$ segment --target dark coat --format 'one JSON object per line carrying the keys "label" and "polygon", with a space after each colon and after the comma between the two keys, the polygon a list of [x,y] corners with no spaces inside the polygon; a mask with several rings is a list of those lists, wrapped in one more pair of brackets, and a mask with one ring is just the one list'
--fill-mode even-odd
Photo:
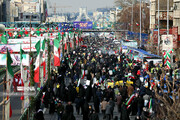
{"label": "dark coat", "polygon": [[73,107],[70,103],[70,105],[66,105],[66,111],[69,115],[71,112],[73,115]]}
{"label": "dark coat", "polygon": [[97,113],[93,113],[90,117],[89,120],[99,120],[99,117]]}
{"label": "dark coat", "polygon": [[96,95],[94,98],[94,105],[95,111],[99,113],[99,108],[100,102],[98,97]]}
{"label": "dark coat", "polygon": [[121,108],[121,114],[120,119],[123,120],[130,120],[129,115],[127,109],[127,107],[124,103]]}
{"label": "dark coat", "polygon": [[83,120],[89,120],[88,116],[89,114],[89,103],[88,105],[87,100],[84,104],[83,109]]}
{"label": "dark coat", "polygon": [[76,119],[72,113],[65,113],[64,115],[63,113],[62,120],[76,120]]}
{"label": "dark coat", "polygon": [[40,108],[38,111],[34,116],[35,120],[45,120],[44,117],[43,112]]}

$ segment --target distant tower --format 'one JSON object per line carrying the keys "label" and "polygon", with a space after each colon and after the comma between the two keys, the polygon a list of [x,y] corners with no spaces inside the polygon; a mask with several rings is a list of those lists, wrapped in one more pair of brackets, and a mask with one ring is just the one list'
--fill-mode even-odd
{"label": "distant tower", "polygon": [[87,8],[83,7],[84,8],[79,8],[80,13],[79,14],[79,15],[75,21],[90,21],[92,20],[88,17],[87,12]]}

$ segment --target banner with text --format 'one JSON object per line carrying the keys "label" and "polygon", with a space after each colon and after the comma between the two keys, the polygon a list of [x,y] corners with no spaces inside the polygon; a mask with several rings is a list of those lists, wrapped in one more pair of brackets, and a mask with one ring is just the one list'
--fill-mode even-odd
{"label": "banner with text", "polygon": [[[20,65],[20,54],[11,54],[11,56],[13,63],[10,65],[17,66],[15,65]],[[23,66],[29,66],[29,55],[27,54],[23,54],[23,57],[22,62]],[[0,54],[0,65],[6,65],[6,54]]]}

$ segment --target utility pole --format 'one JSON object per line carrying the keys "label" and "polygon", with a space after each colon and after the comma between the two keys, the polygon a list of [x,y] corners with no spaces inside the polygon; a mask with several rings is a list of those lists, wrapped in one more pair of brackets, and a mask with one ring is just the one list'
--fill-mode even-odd
{"label": "utility pole", "polygon": [[167,0],[167,35],[169,35],[169,0]]}

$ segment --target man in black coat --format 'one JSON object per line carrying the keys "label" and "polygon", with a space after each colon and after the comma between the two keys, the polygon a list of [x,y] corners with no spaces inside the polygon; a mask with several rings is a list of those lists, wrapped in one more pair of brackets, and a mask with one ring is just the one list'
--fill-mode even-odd
{"label": "man in black coat", "polygon": [[129,115],[127,109],[127,107],[124,103],[121,108],[121,113],[120,120],[130,120]]}
{"label": "man in black coat", "polygon": [[94,106],[96,113],[99,113],[99,107],[100,103],[99,99],[95,94],[94,99]]}
{"label": "man in black coat", "polygon": [[34,118],[36,120],[45,120],[44,117],[42,109],[40,109],[36,112],[38,113],[35,113]]}
{"label": "man in black coat", "polygon": [[69,101],[67,105],[66,106],[66,110],[68,114],[72,113],[73,115],[73,107],[70,101]]}
{"label": "man in black coat", "polygon": [[99,117],[97,112],[96,111],[92,111],[94,112],[90,115],[89,120],[99,120]]}

